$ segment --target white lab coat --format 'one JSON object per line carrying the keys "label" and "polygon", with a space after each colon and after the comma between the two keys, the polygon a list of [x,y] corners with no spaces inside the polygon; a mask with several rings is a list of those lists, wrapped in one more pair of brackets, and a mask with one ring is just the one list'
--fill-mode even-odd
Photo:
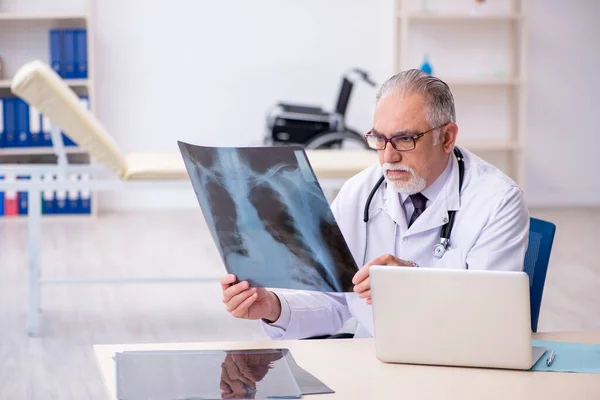
{"label": "white lab coat", "polygon": [[[461,149],[464,156],[465,168],[462,192],[459,197],[458,161],[452,156],[450,176],[437,196],[410,228],[396,192],[384,182],[373,198],[370,208],[371,216],[368,225],[369,240],[366,255],[367,261],[387,253],[393,254],[402,259],[415,262],[421,267],[454,268],[485,270],[522,270],[528,240],[529,216],[522,192],[514,182],[499,170],[466,150]],[[336,333],[346,321],[353,316],[359,321],[355,337],[373,337],[373,324],[372,307],[354,293],[334,294],[306,291],[275,291],[282,303],[282,316],[273,324],[262,323],[265,333],[273,339],[292,339]],[[366,200],[374,185],[381,176],[381,168],[377,164],[354,176],[345,183],[331,206],[334,215],[357,264],[362,267],[365,244],[365,224],[363,220],[363,212]],[[449,210],[457,210],[451,237],[451,247],[440,260],[433,256],[433,248],[439,241],[441,228],[447,219]],[[395,245],[394,249],[394,227],[397,223]]]}

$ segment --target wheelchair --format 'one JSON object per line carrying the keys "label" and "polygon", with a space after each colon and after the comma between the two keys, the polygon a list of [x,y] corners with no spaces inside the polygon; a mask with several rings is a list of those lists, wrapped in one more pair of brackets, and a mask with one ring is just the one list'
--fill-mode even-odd
{"label": "wheelchair", "polygon": [[270,146],[298,144],[307,149],[345,149],[352,148],[369,149],[363,135],[345,125],[345,116],[354,86],[357,82],[361,81],[373,87],[377,86],[371,79],[367,72],[357,68],[353,68],[346,72],[342,78],[335,108],[332,112],[326,111],[320,106],[293,104],[279,102],[268,111],[264,144]]}

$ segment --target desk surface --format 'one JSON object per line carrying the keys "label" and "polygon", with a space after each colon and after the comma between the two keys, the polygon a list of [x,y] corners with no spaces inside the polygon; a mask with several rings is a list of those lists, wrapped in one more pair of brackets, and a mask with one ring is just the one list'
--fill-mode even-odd
{"label": "desk surface", "polygon": [[[326,399],[438,398],[451,399],[600,399],[600,375],[540,372],[407,365],[382,363],[376,358],[373,339],[339,339],[332,340],[224,342],[112,345],[94,345],[95,356],[110,399],[116,399],[115,365],[113,357],[116,352],[142,350],[224,349],[275,348],[288,348],[299,365],[317,377],[334,390],[335,394],[306,396],[311,399],[321,398]],[[591,343],[600,343],[600,331],[534,334],[534,339]]]}

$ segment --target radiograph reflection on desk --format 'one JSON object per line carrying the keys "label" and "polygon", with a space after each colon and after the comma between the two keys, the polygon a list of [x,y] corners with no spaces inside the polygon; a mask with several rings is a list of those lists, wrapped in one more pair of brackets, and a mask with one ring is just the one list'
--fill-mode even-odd
{"label": "radiograph reflection on desk", "polygon": [[235,274],[239,280],[248,280],[253,286],[334,292],[351,292],[353,287],[351,280],[357,269],[356,264],[334,218],[329,205],[302,148],[297,146],[235,148],[194,146],[186,143],[178,142],[190,179],[207,223],[228,272]]}
{"label": "radiograph reflection on desk", "polygon": [[275,398],[299,398],[304,394],[333,393],[333,391],[308,372],[297,365],[288,349],[257,349],[253,350],[231,350],[227,351],[213,350],[150,351],[130,351],[119,353],[115,355],[117,378],[117,398],[125,400],[223,399],[244,398],[254,399]]}

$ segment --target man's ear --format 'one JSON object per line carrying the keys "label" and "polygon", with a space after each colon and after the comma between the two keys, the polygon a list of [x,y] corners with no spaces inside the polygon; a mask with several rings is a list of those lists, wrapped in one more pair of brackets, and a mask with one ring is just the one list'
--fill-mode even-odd
{"label": "man's ear", "polygon": [[458,130],[458,125],[452,121],[443,128],[441,137],[441,141],[443,148],[446,153],[452,153],[457,138]]}

